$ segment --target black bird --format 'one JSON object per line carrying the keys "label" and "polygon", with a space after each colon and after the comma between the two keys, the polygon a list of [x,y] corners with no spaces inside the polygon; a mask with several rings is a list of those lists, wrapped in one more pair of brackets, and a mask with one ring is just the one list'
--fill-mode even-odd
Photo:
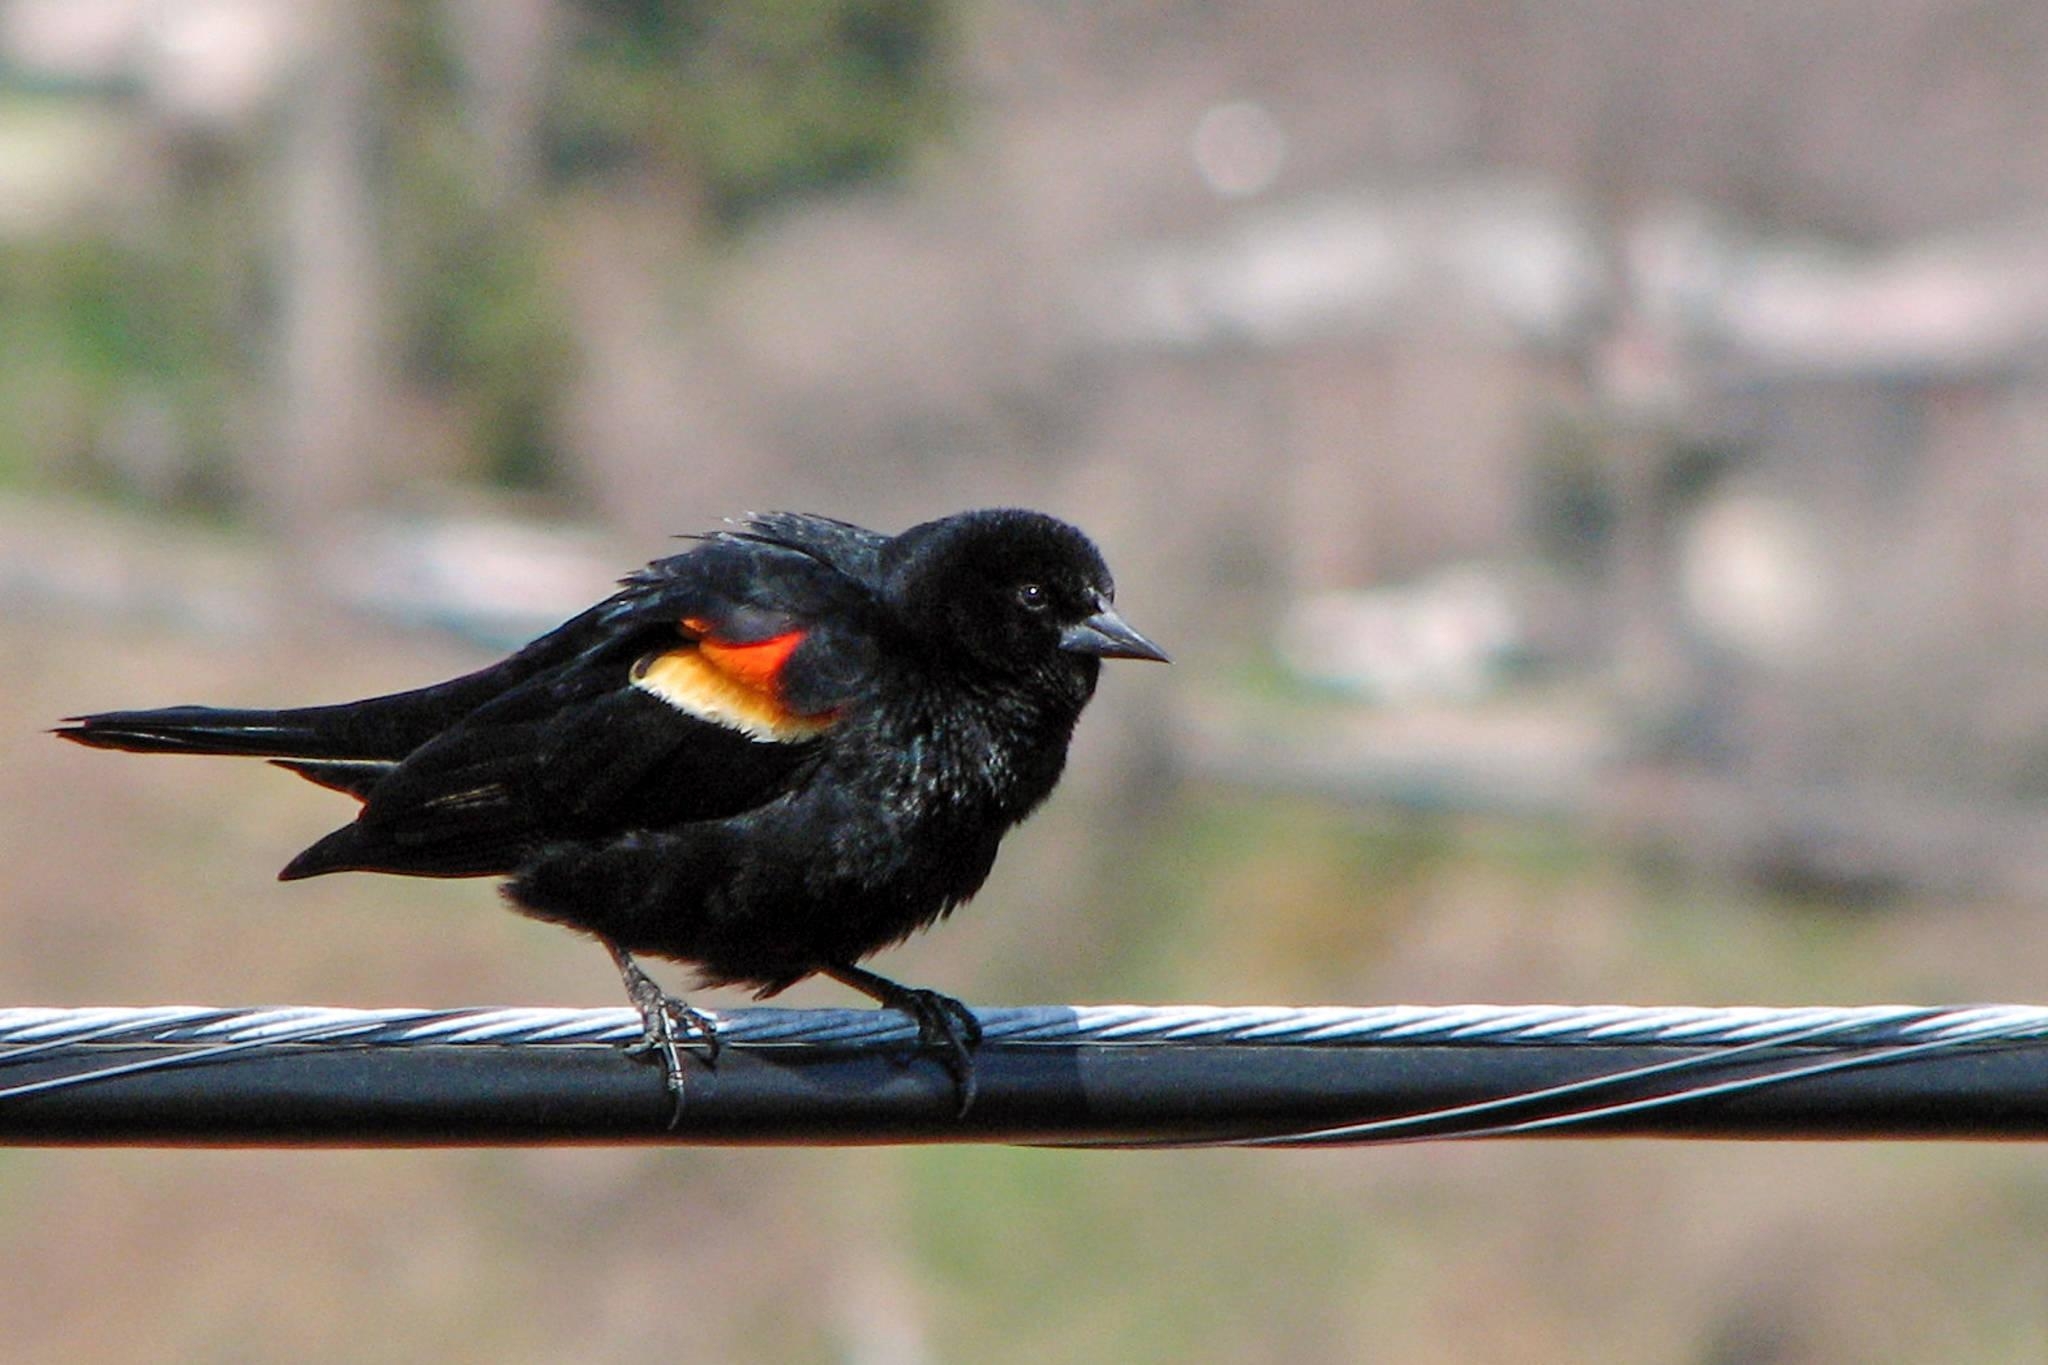
{"label": "black bird", "polygon": [[285,881],[345,870],[446,877],[503,875],[515,909],[588,932],[609,947],[646,1029],[641,1049],[659,1051],[680,1094],[679,1030],[717,1051],[712,1021],[661,990],[633,959],[643,953],[695,965],[701,985],[741,984],[765,996],[822,973],[910,1015],[954,1077],[962,1113],[971,1101],[975,1017],[954,998],[893,983],[857,963],[946,915],[983,885],[1003,836],[1053,790],[1103,657],[1166,659],[1113,609],[1111,576],[1094,544],[1073,526],[1034,511],[984,510],[943,517],[890,537],[822,516],[779,513],[749,517],[623,579],[620,591],[496,664],[436,686],[337,705],[268,711],[188,706],[72,717],[56,734],[84,745],[131,751],[258,755],[364,803],[356,819],[305,849],[278,874]]}

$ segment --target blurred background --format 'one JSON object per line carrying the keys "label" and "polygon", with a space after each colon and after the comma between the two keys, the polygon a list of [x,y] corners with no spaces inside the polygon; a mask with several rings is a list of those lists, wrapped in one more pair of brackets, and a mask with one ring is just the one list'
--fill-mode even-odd
{"label": "blurred background", "polygon": [[[1060,798],[1016,836],[974,908],[878,965],[976,1001],[1853,1003],[2048,998],[2048,10],[2016,0],[1771,4],[1577,0],[965,5],[955,0],[0,0],[0,1002],[616,1005],[613,969],[591,944],[499,911],[487,885],[341,877],[280,889],[273,870],[349,810],[261,765],[109,758],[38,733],[75,711],[181,702],[309,704],[413,686],[472,666],[579,608],[679,534],[753,508],[815,509],[889,529],[971,505],[1026,503],[1084,524],[1118,570],[1126,614],[1176,653],[1174,669],[1110,668]],[[2024,1148],[1606,1142],[1300,1154],[1081,1154],[1021,1151],[0,1152],[0,1337],[20,1359],[850,1361],[2048,1361],[2048,1170]]]}

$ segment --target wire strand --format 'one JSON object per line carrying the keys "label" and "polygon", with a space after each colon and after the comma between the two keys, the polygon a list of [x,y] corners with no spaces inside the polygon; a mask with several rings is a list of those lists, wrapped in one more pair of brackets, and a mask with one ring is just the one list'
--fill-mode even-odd
{"label": "wire strand", "polygon": [[[1331,1146],[1457,1138],[1636,1132],[1671,1135],[2048,1136],[2048,1008],[2024,1005],[1795,1007],[1488,1005],[1314,1007],[1105,1005],[984,1008],[976,1065],[988,1097],[969,1121],[949,1124],[943,1069],[918,1063],[916,1025],[895,1010],[746,1009],[714,1015],[724,1052],[716,1066],[692,1069],[681,1141],[1023,1141],[1057,1146]],[[621,1054],[642,1032],[633,1009],[381,1009],[161,1007],[0,1010],[0,1139],[78,1142],[264,1140],[336,1142],[651,1140],[649,1100],[667,1101],[659,1079]]]}

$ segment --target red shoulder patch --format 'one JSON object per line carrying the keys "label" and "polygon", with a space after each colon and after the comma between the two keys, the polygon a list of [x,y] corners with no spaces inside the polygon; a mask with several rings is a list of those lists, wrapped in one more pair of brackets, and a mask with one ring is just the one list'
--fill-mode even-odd
{"label": "red shoulder patch", "polygon": [[779,676],[782,668],[805,637],[805,631],[794,630],[758,641],[735,643],[722,641],[705,631],[698,642],[698,650],[707,663],[744,686],[757,691],[780,696]]}
{"label": "red shoulder patch", "polygon": [[793,742],[812,738],[826,730],[835,718],[834,714],[806,715],[791,711],[780,698],[779,673],[805,636],[801,629],[754,641],[737,643],[718,639],[707,622],[692,617],[681,622],[684,631],[697,637],[679,647],[642,660],[632,672],[633,684],[688,713],[769,742]]}

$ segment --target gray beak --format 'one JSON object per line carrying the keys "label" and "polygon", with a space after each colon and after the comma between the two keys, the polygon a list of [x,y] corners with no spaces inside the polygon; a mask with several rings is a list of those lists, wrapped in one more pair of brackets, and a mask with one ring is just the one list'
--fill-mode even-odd
{"label": "gray beak", "polygon": [[1111,606],[1104,604],[1098,612],[1082,621],[1066,628],[1060,637],[1060,647],[1066,651],[1103,657],[1170,662],[1168,655],[1159,647],[1130,626]]}

